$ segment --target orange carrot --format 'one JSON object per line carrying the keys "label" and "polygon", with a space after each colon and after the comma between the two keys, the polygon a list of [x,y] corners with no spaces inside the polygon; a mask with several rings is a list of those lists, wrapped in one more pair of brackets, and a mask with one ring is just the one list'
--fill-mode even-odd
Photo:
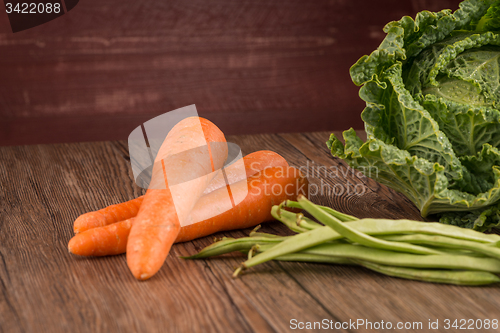
{"label": "orange carrot", "polygon": [[[133,275],[140,280],[150,279],[162,266],[172,245],[177,237],[181,226],[208,185],[215,175],[214,171],[220,169],[223,165],[228,153],[227,145],[217,144],[226,142],[223,133],[212,123],[204,118],[190,117],[181,121],[173,127],[160,148],[153,167],[152,178],[134,223],[131,228],[127,244],[127,264]],[[204,151],[200,148],[208,145],[208,149]]]}
{"label": "orange carrot", "polygon": [[68,243],[68,248],[71,253],[84,256],[98,256],[115,255],[125,253],[130,230],[135,219],[134,217],[127,220],[118,222],[101,227],[90,229],[75,235]]}
{"label": "orange carrot", "polygon": [[[109,206],[100,210],[83,214],[78,217],[74,223],[74,232],[79,233],[89,229],[103,226],[128,219],[136,216],[142,203],[144,196],[121,203]],[[284,158],[278,154],[271,151],[264,150],[255,152],[243,157],[243,160],[247,178],[253,175],[267,167],[284,166],[289,166]],[[229,184],[235,183],[243,179],[239,170],[237,162],[232,164],[224,169],[228,180]],[[220,173],[212,181],[204,192],[206,194],[226,185],[223,175]]]}
{"label": "orange carrot", "polygon": [[[228,211],[218,214],[218,210],[227,198],[227,192],[223,189],[216,190],[200,198],[187,221],[193,223],[182,227],[175,243],[188,241],[210,235],[217,232],[251,227],[272,219],[271,213],[271,207],[287,199],[294,200],[300,194],[308,195],[308,183],[299,170],[292,167],[272,167],[264,170],[259,173],[237,183],[232,186],[233,195],[237,196],[238,192],[245,193],[248,188],[248,193],[244,200]],[[70,240],[68,247],[71,253],[86,256],[100,256],[120,254],[125,252],[128,235],[131,227],[134,222],[134,218],[128,220],[89,230],[76,235]]]}
{"label": "orange carrot", "polygon": [[74,223],[74,232],[79,233],[89,229],[103,226],[128,219],[136,216],[142,203],[144,196],[139,197],[119,204],[112,205],[100,210],[83,214],[76,219]]}
{"label": "orange carrot", "polygon": [[[271,208],[287,199],[295,200],[299,194],[307,196],[308,192],[308,182],[299,169],[287,166],[267,168],[256,174],[245,181],[241,181],[230,187],[234,197],[248,189],[248,193],[243,201],[231,209],[217,215],[219,208],[222,204],[224,196],[223,190],[201,197],[186,223],[191,223],[183,227],[175,242],[183,242],[210,235],[217,232],[238,229],[248,228],[273,219],[271,215]],[[207,218],[214,215],[214,218]]]}
{"label": "orange carrot", "polygon": [[[275,152],[266,150],[262,150],[250,154],[242,158],[246,174],[243,178],[240,170],[238,161],[223,169],[224,170],[228,183],[231,184],[238,182],[255,174],[268,167],[287,167],[288,163],[282,156]],[[217,189],[226,185],[223,173],[219,173],[209,185],[203,194],[207,194]]]}

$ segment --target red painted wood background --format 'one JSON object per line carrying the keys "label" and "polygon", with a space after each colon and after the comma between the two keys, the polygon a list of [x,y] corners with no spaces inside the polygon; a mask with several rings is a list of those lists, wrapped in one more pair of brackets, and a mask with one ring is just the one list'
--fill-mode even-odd
{"label": "red painted wood background", "polygon": [[5,145],[125,139],[137,125],[157,115],[190,104],[196,104],[200,115],[212,120],[228,134],[291,132],[361,128],[360,113],[364,105],[358,98],[358,89],[350,80],[348,69],[358,58],[376,48],[384,36],[381,28],[388,22],[424,9],[435,10],[458,7],[458,0],[362,0],[184,0],[166,1],[82,0],[74,9],[58,19],[34,28],[12,34],[6,14],[0,14],[0,145]]}

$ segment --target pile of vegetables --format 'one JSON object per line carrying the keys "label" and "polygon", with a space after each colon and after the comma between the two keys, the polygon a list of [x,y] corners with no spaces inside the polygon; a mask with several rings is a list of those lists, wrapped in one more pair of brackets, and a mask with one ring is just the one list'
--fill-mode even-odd
{"label": "pile of vegetables", "polygon": [[359,95],[367,103],[362,115],[368,140],[364,143],[352,129],[343,133],[345,144],[332,135],[327,144],[334,156],[342,158],[353,168],[370,171],[368,176],[404,194],[419,208],[423,217],[436,213],[442,223],[484,231],[500,225],[500,1],[482,0],[465,0],[457,11],[445,10],[438,12],[419,12],[414,20],[409,17],[387,24],[384,29],[387,35],[376,51],[360,58],[350,71],[353,82],[361,87]]}
{"label": "pile of vegetables", "polygon": [[[404,220],[368,219],[358,219],[324,206],[315,205],[303,196],[299,196],[297,201],[287,201],[272,208],[272,215],[298,234],[291,236],[282,236],[254,231],[247,237],[237,239],[223,238],[186,259],[198,259],[216,256],[235,251],[240,251],[248,254],[248,258],[234,273],[235,278],[242,270],[271,260],[311,262],[337,264],[359,265],[386,275],[409,279],[433,282],[466,285],[482,285],[500,282],[500,278],[496,274],[500,274],[500,236],[443,224]],[[299,213],[289,212],[285,207],[304,209],[322,224]]]}
{"label": "pile of vegetables", "polygon": [[[421,211],[422,216],[438,214],[441,224],[406,220],[360,219],[311,202],[301,194],[307,194],[307,179],[276,153],[265,151],[253,153],[243,158],[247,179],[234,177],[230,167],[226,168],[224,177],[216,177],[216,171],[222,168],[229,154],[224,135],[214,124],[203,118],[192,117],[182,120],[169,132],[155,159],[150,186],[143,197],[82,215],[74,223],[75,235],[67,245],[72,254],[100,256],[126,253],[128,266],[136,279],[147,280],[162,267],[173,243],[191,240],[220,231],[247,228],[274,218],[288,226],[296,235],[282,236],[253,231],[250,236],[238,239],[223,238],[189,259],[204,258],[240,250],[249,257],[234,273],[271,260],[298,261],[358,265],[390,276],[441,283],[480,285],[500,282],[500,236],[481,233],[500,224],[500,0],[465,0],[457,11],[421,12],[414,19],[406,17],[385,26],[387,36],[377,50],[359,60],[350,70],[353,82],[360,87],[360,97],[367,103],[362,115],[368,140],[364,143],[352,129],[344,132],[344,144],[332,134],[327,144],[333,155],[344,159],[348,164],[407,196]],[[244,194],[243,200],[236,206],[232,197]],[[223,209],[229,192],[232,209]],[[306,217],[296,209],[304,210],[315,219]]]}

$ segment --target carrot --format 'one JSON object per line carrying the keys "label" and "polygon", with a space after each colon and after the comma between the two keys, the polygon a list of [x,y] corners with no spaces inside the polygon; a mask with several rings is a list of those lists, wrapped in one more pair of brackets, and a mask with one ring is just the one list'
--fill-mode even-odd
{"label": "carrot", "polygon": [[[172,245],[177,237],[183,222],[187,217],[198,200],[215,175],[214,171],[221,168],[228,155],[227,145],[217,144],[226,142],[223,133],[212,123],[204,118],[190,117],[182,120],[172,128],[162,145],[155,160],[150,186],[145,195],[135,221],[130,231],[127,244],[127,264],[134,277],[140,280],[148,279],[156,273],[162,266]],[[199,149],[206,146],[207,150]]]}
{"label": "carrot", "polygon": [[130,230],[135,219],[134,217],[126,220],[118,222],[101,227],[90,229],[75,235],[68,243],[68,248],[71,253],[84,256],[98,256],[115,255],[125,253]]}
{"label": "carrot", "polygon": [[[267,150],[262,150],[250,154],[242,158],[247,178],[255,174],[268,167],[287,167],[288,163],[282,156],[275,152]],[[232,184],[244,179],[241,172],[240,173],[241,159],[223,169],[227,178],[228,184]],[[221,171],[212,181],[204,192],[205,195],[217,189],[226,185],[224,177]]]}
{"label": "carrot", "polygon": [[222,190],[214,192],[201,198],[190,216],[175,242],[183,242],[210,235],[217,232],[252,227],[266,221],[272,220],[271,211],[272,206],[276,205],[288,199],[295,200],[299,194],[308,195],[308,182],[299,169],[287,166],[267,168],[244,181],[240,181],[231,187],[233,197],[243,193],[248,189],[248,193],[241,203],[229,210],[217,215],[224,201],[224,194]]}
{"label": "carrot", "polygon": [[[109,206],[100,210],[83,214],[78,217],[74,223],[74,232],[79,233],[89,229],[103,226],[128,219],[136,216],[142,203],[144,196],[121,203]],[[243,157],[243,161],[247,178],[253,175],[267,167],[280,166],[289,166],[284,158],[278,154],[271,151],[264,150],[255,152]],[[242,179],[238,161],[224,168],[229,184],[234,184]],[[220,172],[211,182],[204,192],[206,194],[226,185],[223,175]]]}
{"label": "carrot", "polygon": [[90,229],[103,226],[128,219],[136,216],[142,203],[144,196],[140,196],[140,197],[121,203],[109,206],[100,210],[83,214],[76,219],[74,223],[74,231],[76,234],[84,231]]}
{"label": "carrot", "polygon": [[[308,194],[308,183],[299,170],[292,167],[272,167],[264,170],[250,177],[235,184],[231,187],[235,196],[241,193],[245,193],[248,187],[248,194],[242,202],[228,211],[218,214],[217,210],[227,199],[225,189],[216,190],[200,198],[186,223],[192,223],[182,227],[175,243],[188,241],[210,235],[217,232],[252,227],[256,225],[273,219],[270,213],[272,206],[287,199],[295,200],[298,194]],[[71,239],[68,245],[69,251],[74,254],[86,256],[100,256],[120,254],[125,252],[128,235],[131,227],[134,222],[134,218],[101,227],[91,229],[76,235]]]}

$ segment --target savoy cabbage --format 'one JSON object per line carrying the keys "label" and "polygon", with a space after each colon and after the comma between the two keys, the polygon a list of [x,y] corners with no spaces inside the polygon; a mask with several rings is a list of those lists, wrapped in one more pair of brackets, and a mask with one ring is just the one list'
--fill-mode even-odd
{"label": "savoy cabbage", "polygon": [[351,167],[363,170],[378,170],[376,180],[404,194],[420,209],[422,216],[437,214],[441,222],[484,231],[500,224],[500,1],[465,0],[457,11],[445,10],[438,12],[422,11],[413,19],[405,15],[401,20],[387,24],[384,28],[387,35],[377,50],[361,58],[350,69],[352,81],[361,88],[359,95],[367,103],[362,115],[368,139],[364,143],[352,129],[344,132],[345,145],[333,135],[327,143],[333,155],[346,160]]}

